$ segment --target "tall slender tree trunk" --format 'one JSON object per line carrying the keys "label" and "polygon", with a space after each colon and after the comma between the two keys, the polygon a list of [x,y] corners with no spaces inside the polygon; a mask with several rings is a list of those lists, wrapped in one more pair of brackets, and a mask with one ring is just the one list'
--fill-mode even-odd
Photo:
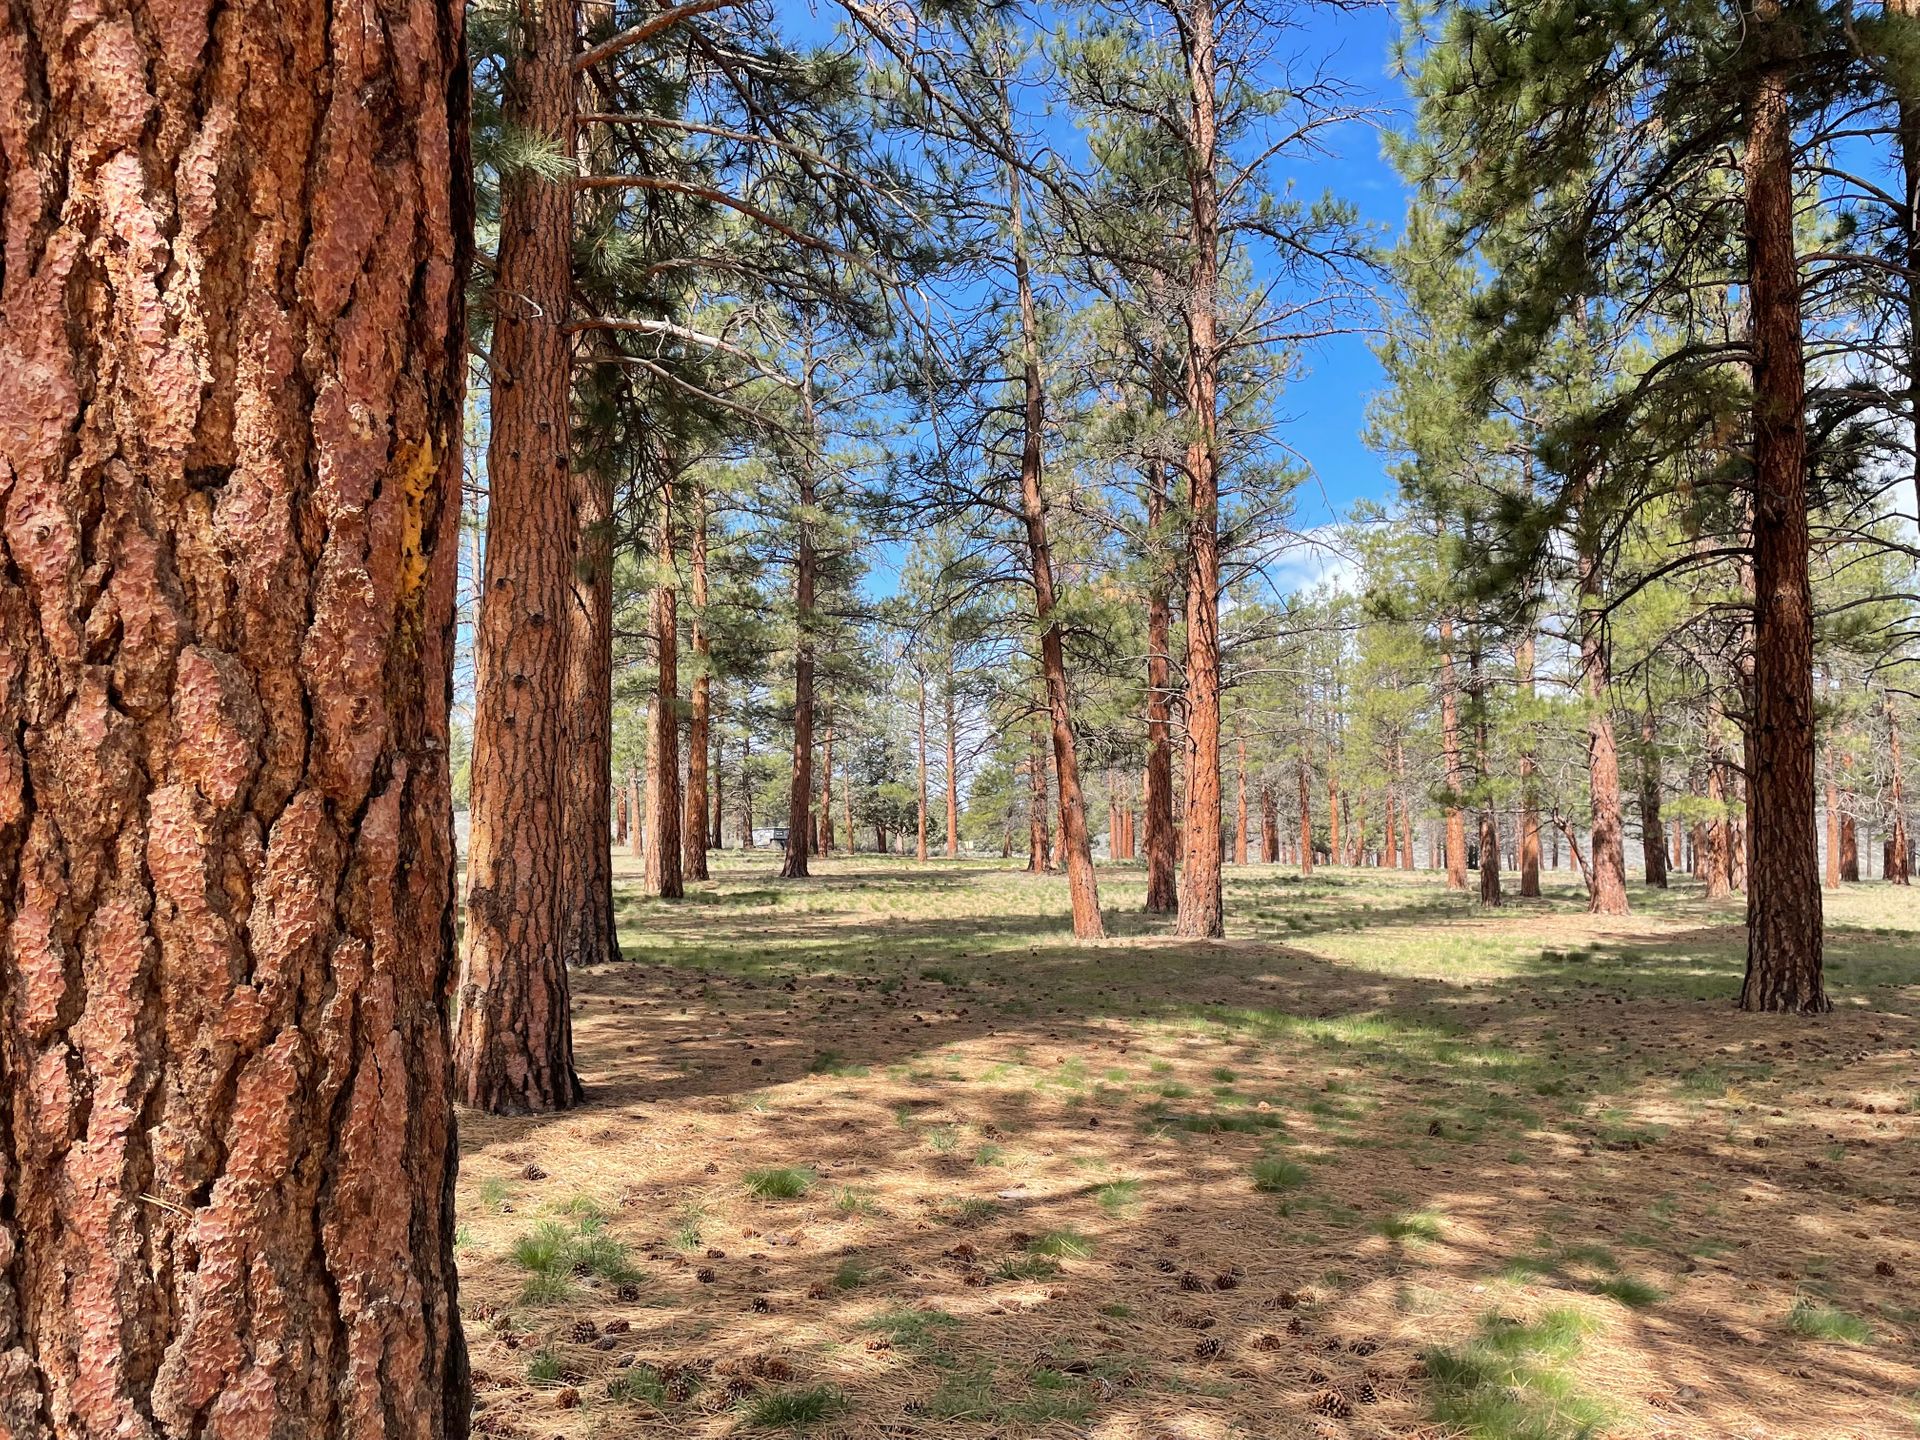
{"label": "tall slender tree trunk", "polygon": [[1394,792],[1389,785],[1385,798],[1383,861],[1384,867],[1391,869],[1397,867],[1397,846],[1395,800]]}
{"label": "tall slender tree trunk", "polygon": [[1027,765],[1029,784],[1029,858],[1027,868],[1030,873],[1043,874],[1048,869],[1050,845],[1046,812],[1048,796],[1043,734],[1037,722],[1030,733],[1030,745]]}
{"label": "tall slender tree trunk", "polygon": [[1886,880],[1897,885],[1908,886],[1911,879],[1911,859],[1904,799],[1902,744],[1897,716],[1891,691],[1883,692],[1884,713],[1888,724],[1890,776],[1889,802],[1891,817],[1883,875]]}
{"label": "tall slender tree trunk", "polygon": [[[10,9],[0,37],[0,666],[0,1432],[14,1440],[211,1435],[464,1437],[470,1404],[453,1257],[454,1120],[446,1002],[452,976],[454,854],[448,736],[459,541],[468,226],[467,93],[460,6],[338,3],[216,9],[169,0],[110,10],[55,1]],[[524,597],[503,588],[496,609],[512,616]]]}
{"label": "tall slender tree trunk", "polygon": [[1311,812],[1311,789],[1308,763],[1303,750],[1297,766],[1299,819],[1299,863],[1303,876],[1310,876],[1313,872],[1313,842]]}
{"label": "tall slender tree trunk", "polygon": [[1823,985],[1822,910],[1814,816],[1812,643],[1801,289],[1796,253],[1791,91],[1800,45],[1796,23],[1783,16],[1780,0],[1757,0],[1752,17],[1758,40],[1773,61],[1760,69],[1747,105],[1748,133],[1744,157],[1747,270],[1754,405],[1752,554],[1755,586],[1751,752],[1746,796],[1750,827],[1747,970],[1739,1001],[1741,1009],[1819,1013],[1830,1009]]}
{"label": "tall slender tree trunk", "polygon": [[1185,417],[1190,436],[1187,452],[1188,519],[1185,804],[1177,932],[1186,937],[1217,938],[1224,934],[1221,868],[1220,684],[1217,387],[1221,354],[1218,336],[1220,241],[1217,176],[1216,17],[1213,0],[1190,0],[1182,36],[1188,75],[1186,140],[1192,270],[1186,293]]}
{"label": "tall slender tree trunk", "polygon": [[1336,743],[1334,735],[1329,733],[1329,771],[1327,785],[1329,828],[1328,865],[1344,865],[1347,858],[1343,851],[1342,832],[1342,798],[1339,784],[1337,752],[1334,747]]}
{"label": "tall slender tree trunk", "polygon": [[630,815],[629,795],[623,780],[619,786],[614,808],[614,838],[616,844],[627,844],[629,837]]}
{"label": "tall slender tree trunk", "polygon": [[1521,794],[1519,871],[1521,898],[1539,898],[1541,850],[1537,762],[1534,748],[1536,736],[1532,707],[1535,697],[1535,637],[1529,628],[1516,650],[1516,665],[1520,702],[1523,709],[1519,770]]}
{"label": "tall slender tree trunk", "polygon": [[1445,820],[1445,860],[1448,888],[1464,890],[1466,886],[1466,844],[1464,820],[1458,801],[1464,790],[1464,781],[1458,711],[1458,693],[1453,652],[1454,625],[1451,617],[1443,617],[1439,622],[1442,680],[1440,692],[1444,765],[1449,792]]}
{"label": "tall slender tree trunk", "polygon": [[1646,884],[1664,890],[1669,884],[1662,806],[1663,781],[1655,713],[1650,705],[1643,713],[1641,739],[1641,765],[1640,810],[1643,856]]}
{"label": "tall slender tree trunk", "polygon": [[1825,888],[1836,890],[1841,886],[1840,860],[1840,828],[1839,791],[1832,767],[1832,758],[1830,753],[1827,760],[1825,788]]}
{"label": "tall slender tree trunk", "polygon": [[[809,841],[811,829],[814,699],[816,554],[811,518],[818,494],[811,460],[803,457],[799,465],[796,519],[795,578],[794,704],[792,730],[792,766],[788,810],[788,838],[780,871],[783,878],[807,878]],[[804,358],[801,387],[802,407],[812,430],[812,353],[810,347]]]}
{"label": "tall slender tree trunk", "polygon": [[712,753],[709,770],[712,778],[712,797],[709,846],[711,850],[723,849],[724,781],[724,745],[717,725],[712,736]]}
{"label": "tall slender tree trunk", "polygon": [[916,859],[923,864],[929,860],[929,789],[926,712],[926,687],[924,674],[918,677],[916,730],[918,770]]}
{"label": "tall slender tree trunk", "polygon": [[630,769],[627,776],[626,785],[630,818],[629,845],[632,857],[644,860],[646,827],[644,802],[640,778],[636,772]]}
{"label": "tall slender tree trunk", "polygon": [[1396,739],[1394,747],[1395,774],[1402,799],[1403,844],[1401,853],[1403,870],[1412,871],[1416,865],[1413,814],[1407,780],[1403,739]]}
{"label": "tall slender tree trunk", "polygon": [[[821,784],[817,831],[819,854],[831,854],[835,841],[832,813],[833,750],[835,735],[830,702],[824,708],[825,725],[822,746]],[[848,830],[848,843],[853,842],[850,824]]]}
{"label": "tall slender tree trunk", "polygon": [[1590,913],[1611,915],[1628,914],[1617,744],[1610,708],[1610,663],[1601,598],[1600,559],[1583,539],[1577,561],[1581,601],[1580,648],[1583,685],[1587,701],[1587,718],[1591,861],[1588,871]]}
{"label": "tall slender tree trunk", "polygon": [[1491,784],[1488,708],[1479,626],[1471,627],[1469,650],[1469,679],[1473,710],[1476,777],[1480,798],[1479,831],[1479,901],[1482,906],[1495,907],[1502,906],[1500,840]]}
{"label": "tall slender tree trunk", "polygon": [[1707,822],[1705,837],[1705,878],[1707,899],[1722,899],[1732,892],[1731,826],[1727,818],[1726,762],[1718,747],[1718,728],[1715,724],[1708,754],[1707,795],[1712,817]]}
{"label": "tall slender tree trunk", "polygon": [[659,489],[655,555],[658,576],[653,590],[651,620],[654,633],[657,676],[649,750],[648,801],[650,832],[644,866],[644,886],[648,894],[674,900],[684,896],[682,816],[679,757],[677,584],[674,521],[674,477],[670,467],[665,470]]}
{"label": "tall slender tree trunk", "polygon": [[1277,863],[1280,858],[1280,846],[1277,795],[1271,780],[1263,780],[1260,786],[1261,820],[1261,850],[1262,862],[1269,865]]}
{"label": "tall slender tree trunk", "polygon": [[946,682],[944,696],[946,767],[945,799],[946,805],[946,855],[956,860],[960,855],[959,845],[957,718],[956,694],[952,650],[949,646],[946,661]]}
{"label": "tall slender tree trunk", "polygon": [[753,787],[751,781],[751,742],[750,723],[743,720],[739,804],[740,847],[744,852],[755,849]]}
{"label": "tall slender tree trunk", "polygon": [[[510,1113],[568,1108],[583,1094],[573,1066],[566,945],[569,912],[567,807],[570,718],[564,697],[576,530],[570,514],[571,347],[567,331],[572,275],[572,186],[529,165],[502,177],[488,454],[489,520],[482,605],[474,642],[476,696],[466,902],[453,1065],[461,1100],[480,1109]],[[524,13],[506,64],[505,123],[573,154],[575,10],[571,0],[549,0]]]}
{"label": "tall slender tree trunk", "polygon": [[696,465],[689,474],[688,523],[690,600],[689,635],[694,671],[690,686],[691,701],[687,737],[687,770],[682,827],[682,862],[685,879],[708,880],[707,854],[709,839],[709,753],[711,741],[711,644],[705,623],[708,598],[708,507],[704,482]]}
{"label": "tall slender tree trunk", "polygon": [[1077,939],[1102,939],[1104,930],[1077,763],[1064,655],[1064,640],[1058,619],[1043,474],[1044,400],[1039,355],[1038,319],[1033,296],[1023,222],[1021,188],[1017,177],[1009,173],[1009,207],[1021,328],[1023,399],[1023,429],[1020,468],[1021,501],[1040,636],[1040,655],[1051,726],[1061,831],[1060,842],[1068,877],[1073,931]]}
{"label": "tall slender tree trunk", "polygon": [[1244,737],[1238,737],[1237,742],[1237,780],[1238,792],[1234,846],[1234,864],[1244,867],[1248,862],[1249,817],[1246,767],[1246,750]]}
{"label": "tall slender tree trunk", "polygon": [[1174,577],[1165,553],[1165,473],[1156,459],[1146,469],[1149,542],[1154,556],[1148,596],[1147,743],[1143,798],[1147,871],[1145,908],[1148,913],[1165,914],[1178,910],[1177,839],[1173,811],[1171,716],[1171,593]]}

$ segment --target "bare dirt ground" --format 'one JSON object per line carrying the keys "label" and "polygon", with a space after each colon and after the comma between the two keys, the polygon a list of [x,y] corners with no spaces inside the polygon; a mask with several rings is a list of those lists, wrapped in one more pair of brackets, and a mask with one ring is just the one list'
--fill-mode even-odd
{"label": "bare dirt ground", "polygon": [[1871,883],[1829,898],[1830,1018],[1738,1015],[1739,909],[1708,906],[1697,888],[1635,893],[1632,918],[1589,918],[1571,888],[1486,916],[1432,875],[1229,869],[1229,941],[1181,944],[1142,914],[1138,868],[1102,869],[1114,940],[1083,948],[1066,935],[1064,885],[988,863],[826,859],[812,881],[783,885],[765,854],[720,856],[719,878],[674,906],[639,900],[622,872],[622,960],[575,975],[576,1035],[588,1105],[558,1118],[463,1117],[460,1267],[480,1434],[544,1437],[723,1436],[803,1431],[826,1438],[1087,1436],[1094,1440],[1226,1440],[1302,1436],[1892,1437],[1920,1432],[1920,1065],[1920,897]]}

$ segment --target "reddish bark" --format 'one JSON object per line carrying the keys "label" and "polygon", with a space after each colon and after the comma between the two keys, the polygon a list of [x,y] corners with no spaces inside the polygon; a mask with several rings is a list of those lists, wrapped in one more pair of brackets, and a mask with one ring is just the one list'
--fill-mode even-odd
{"label": "reddish bark", "polygon": [[[1077,762],[1061,628],[1056,617],[1057,604],[1043,475],[1044,396],[1039,359],[1039,328],[1025,243],[1020,184],[1010,179],[1009,204],[1022,349],[1023,427],[1020,467],[1021,507],[1040,635],[1040,659],[1050,721],[1060,823],[1060,846],[1068,876],[1073,931],[1076,939],[1103,939],[1104,929]],[[924,703],[921,728],[924,754]]]}
{"label": "reddish bark", "polygon": [[632,857],[643,860],[645,852],[645,826],[643,793],[639,776],[635,771],[629,770],[626,783],[627,802],[630,818],[629,844]]}
{"label": "reddish bark", "polygon": [[[799,466],[795,547],[795,584],[794,698],[791,775],[788,810],[788,838],[781,869],[782,878],[808,877],[808,840],[811,830],[812,782],[814,645],[816,557],[810,516],[818,495],[812,463],[804,458]],[[809,423],[812,419],[812,358],[810,352],[802,372],[801,399]]]}
{"label": "reddish bark", "polygon": [[1171,722],[1171,591],[1174,579],[1170,561],[1163,558],[1166,496],[1163,469],[1157,461],[1146,467],[1149,532],[1156,556],[1148,593],[1147,742],[1143,798],[1147,876],[1145,910],[1154,914],[1174,913],[1178,905],[1177,870],[1177,838],[1173,814]]}
{"label": "reddish bark", "polygon": [[[565,1108],[582,1098],[573,1065],[566,957],[568,849],[566,808],[570,715],[556,698],[564,694],[576,532],[569,512],[571,351],[565,327],[571,298],[572,189],[566,180],[527,166],[502,179],[490,393],[489,517],[482,607],[475,635],[475,713],[467,890],[455,1056],[458,1090],[465,1103],[504,1114]],[[505,87],[505,121],[573,154],[572,64],[576,21],[572,4],[541,5],[509,57]]]}
{"label": "reddish bark", "polygon": [[1831,1008],[1823,987],[1822,899],[1817,869],[1813,769],[1815,743],[1801,280],[1796,256],[1791,87],[1802,41],[1777,0],[1757,0],[1753,26],[1767,63],[1759,67],[1747,105],[1748,137],[1743,159],[1753,412],[1751,548],[1755,583],[1751,755],[1747,794],[1751,836],[1747,970],[1739,1001],[1741,1009],[1819,1013]]}
{"label": "reddish bark", "polygon": [[1031,732],[1029,752],[1026,763],[1029,786],[1029,854],[1027,868],[1029,873],[1040,874],[1045,872],[1050,862],[1050,846],[1046,811],[1048,798],[1043,735],[1037,723]]}
{"label": "reddish bark", "polygon": [[572,573],[572,602],[568,607],[565,704],[569,729],[565,769],[566,838],[562,851],[567,870],[561,900],[565,926],[564,955],[568,966],[587,965],[620,958],[613,904],[609,809],[612,768],[612,562],[613,486],[610,470],[583,464],[571,470],[577,561]]}
{"label": "reddish bark", "polygon": [[670,471],[663,478],[658,492],[655,561],[659,573],[653,590],[651,618],[656,652],[656,685],[648,759],[648,815],[650,831],[644,866],[644,887],[649,895],[676,900],[684,895],[682,860],[682,808],[679,763],[677,584],[674,524],[674,481]]}
{"label": "reddish bark", "polygon": [[1839,789],[1832,773],[1831,762],[1829,757],[1825,786],[1825,884],[1828,889],[1839,889],[1841,884],[1840,861],[1840,834]]}
{"label": "reddish bark", "polygon": [[1280,847],[1277,794],[1271,781],[1264,781],[1260,787],[1261,817],[1261,850],[1263,863],[1271,865],[1280,860]]}
{"label": "reddish bark", "polygon": [[1186,157],[1190,215],[1187,238],[1192,261],[1186,292],[1185,420],[1191,437],[1187,447],[1188,517],[1185,802],[1177,934],[1190,938],[1217,938],[1224,934],[1221,872],[1219,554],[1219,460],[1217,396],[1221,351],[1218,333],[1221,234],[1217,174],[1217,20],[1213,0],[1190,0],[1180,35],[1187,67]]}
{"label": "reddish bark", "polygon": [[459,518],[469,200],[462,11],[458,5],[79,6],[13,6],[0,30],[0,790],[0,1434],[19,1440],[200,1435],[439,1439],[467,1434],[468,1389],[453,1260],[454,1123],[446,1000],[451,990],[454,863],[448,736]]}

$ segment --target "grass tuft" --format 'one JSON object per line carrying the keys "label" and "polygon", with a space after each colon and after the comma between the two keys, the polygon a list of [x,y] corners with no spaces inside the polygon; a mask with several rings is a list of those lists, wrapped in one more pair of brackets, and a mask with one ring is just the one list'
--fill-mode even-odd
{"label": "grass tuft", "polygon": [[1270,1157],[1254,1161],[1252,1168],[1254,1189],[1262,1193],[1279,1193],[1305,1186],[1310,1178],[1310,1171],[1304,1166],[1295,1162]]}
{"label": "grass tuft", "polygon": [[1847,1344],[1867,1344],[1873,1339],[1872,1329],[1863,1319],[1834,1307],[1824,1306],[1804,1296],[1794,1302],[1786,1323],[1791,1332],[1804,1338]]}
{"label": "grass tuft", "polygon": [[844,1411],[847,1407],[846,1398],[838,1388],[827,1384],[816,1384],[803,1387],[784,1388],[756,1397],[747,1408],[746,1419],[748,1425],[762,1429],[803,1429]]}
{"label": "grass tuft", "polygon": [[809,1167],[763,1167],[747,1171],[743,1178],[743,1183],[750,1194],[761,1199],[796,1199],[804,1197],[811,1189],[817,1178],[816,1172]]}
{"label": "grass tuft", "polygon": [[1462,1347],[1430,1351],[1425,1358],[1431,1380],[1434,1419],[1477,1440],[1590,1440],[1601,1433],[1609,1418],[1603,1406],[1580,1392],[1565,1368],[1577,1355],[1591,1323],[1576,1311],[1561,1309],[1548,1311],[1529,1324],[1497,1314],[1483,1318],[1477,1336]]}

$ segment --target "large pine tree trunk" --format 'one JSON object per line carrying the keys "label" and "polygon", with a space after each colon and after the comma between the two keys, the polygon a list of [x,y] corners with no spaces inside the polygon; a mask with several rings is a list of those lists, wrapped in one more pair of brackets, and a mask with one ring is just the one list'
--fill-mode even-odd
{"label": "large pine tree trunk", "polygon": [[1221,869],[1220,660],[1219,458],[1217,396],[1221,352],[1218,335],[1220,248],[1217,165],[1217,20],[1213,0],[1190,0],[1181,36],[1187,68],[1187,180],[1191,222],[1188,235],[1192,262],[1186,297],[1185,417],[1190,437],[1187,448],[1188,520],[1185,799],[1177,933],[1186,937],[1217,938],[1224,934]]}
{"label": "large pine tree trunk", "polygon": [[649,747],[648,801],[650,832],[644,867],[644,886],[649,895],[676,900],[684,895],[682,860],[682,810],[679,758],[677,583],[673,505],[674,481],[670,470],[663,474],[658,494],[655,563],[658,573],[652,596],[652,615],[656,657],[656,693],[652,710],[653,727]]}
{"label": "large pine tree trunk", "polygon": [[[1104,932],[1073,733],[1062,629],[1056,617],[1057,604],[1043,477],[1044,396],[1039,360],[1039,332],[1023,228],[1021,193],[1017,180],[1010,177],[1009,192],[1015,275],[1021,322],[1023,401],[1023,428],[1020,470],[1021,504],[1040,634],[1040,656],[1050,721],[1060,823],[1060,845],[1068,878],[1073,932],[1077,939],[1100,939]],[[924,703],[921,730],[924,756]]]}
{"label": "large pine tree trunk", "polygon": [[1145,907],[1147,913],[1166,914],[1177,910],[1177,838],[1173,810],[1171,722],[1171,593],[1173,576],[1170,563],[1164,559],[1165,470],[1156,459],[1147,468],[1148,525],[1153,566],[1148,595],[1147,742],[1143,798],[1147,877]]}
{"label": "large pine tree trunk", "polygon": [[612,761],[612,551],[613,487],[610,473],[598,466],[584,465],[572,470],[578,560],[572,575],[572,602],[569,606],[565,701],[569,726],[566,772],[566,842],[562,850],[569,872],[563,888],[564,953],[568,966],[587,965],[620,958],[612,896],[612,852],[609,834]]}
{"label": "large pine tree trunk", "polygon": [[[569,912],[567,804],[571,722],[564,696],[576,531],[570,512],[571,347],[566,327],[571,294],[572,187],[530,165],[502,178],[489,407],[488,523],[483,602],[475,635],[475,706],[468,875],[455,1053],[458,1093],[471,1106],[508,1113],[564,1108],[582,1096],[573,1065],[566,945]],[[505,86],[505,122],[573,154],[573,79],[576,19],[572,0],[549,0],[527,12],[509,54]]]}
{"label": "large pine tree trunk", "polygon": [[78,7],[47,0],[0,23],[0,671],[0,1434],[15,1440],[240,1435],[438,1440],[467,1434],[468,1387],[453,1264],[454,1119],[446,999],[451,987],[454,865],[448,730],[461,477],[468,166],[461,7],[333,5]]}
{"label": "large pine tree trunk", "polygon": [[1610,662],[1601,605],[1600,559],[1584,546],[1578,560],[1581,607],[1580,651],[1583,683],[1587,700],[1591,862],[1588,872],[1590,913],[1612,915],[1628,913],[1617,743],[1610,710]]}
{"label": "large pine tree trunk", "polygon": [[1817,1013],[1829,1009],[1822,976],[1822,904],[1815,833],[1813,668],[1800,277],[1795,253],[1795,195],[1790,91],[1798,31],[1782,15],[1779,0],[1758,0],[1753,17],[1760,44],[1779,58],[1761,69],[1748,103],[1748,137],[1744,159],[1748,289],[1754,402],[1752,551],[1755,585],[1751,762],[1747,790],[1749,823],[1748,962],[1740,999],[1741,1009]]}
{"label": "large pine tree trunk", "polygon": [[1263,781],[1260,787],[1261,819],[1261,851],[1263,863],[1271,865],[1280,860],[1280,845],[1277,794],[1271,781]]}
{"label": "large pine tree trunk", "polygon": [[711,644],[705,621],[708,598],[708,531],[707,496],[696,466],[690,484],[688,516],[691,614],[690,641],[694,667],[687,740],[687,770],[682,827],[683,877],[695,880],[709,879],[707,852],[709,841],[709,751],[711,740]]}
{"label": "large pine tree trunk", "polygon": [[[824,730],[821,751],[821,786],[816,831],[818,841],[817,850],[821,855],[830,854],[835,844],[835,834],[832,816],[833,749],[835,736],[830,699],[823,707]],[[852,834],[849,826],[847,840],[852,844]]]}
{"label": "large pine tree trunk", "polygon": [[1445,819],[1445,861],[1448,888],[1462,890],[1466,887],[1466,844],[1464,818],[1457,800],[1465,789],[1458,713],[1458,694],[1453,653],[1453,620],[1448,616],[1440,620],[1442,745],[1446,778],[1449,793]]}

